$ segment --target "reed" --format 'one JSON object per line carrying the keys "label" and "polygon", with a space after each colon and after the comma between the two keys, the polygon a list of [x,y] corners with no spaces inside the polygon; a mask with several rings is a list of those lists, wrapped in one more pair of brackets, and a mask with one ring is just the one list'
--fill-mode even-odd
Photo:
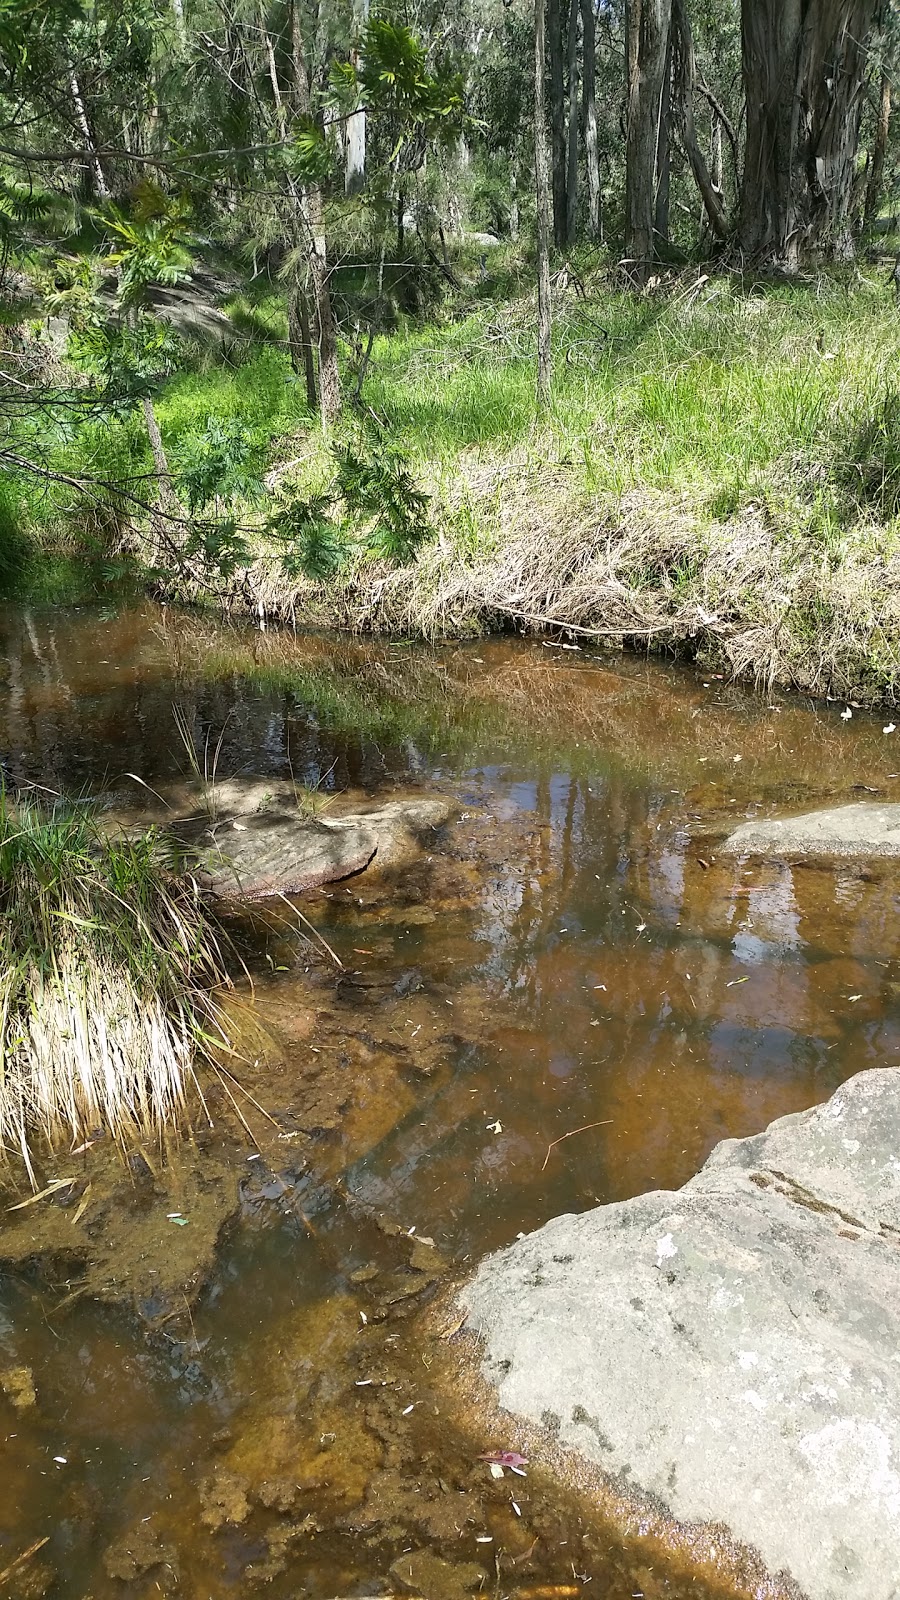
{"label": "reed", "polygon": [[122,1146],[137,1136],[154,1137],[180,1111],[192,1089],[204,1099],[196,1073],[201,1058],[213,1062],[216,1048],[231,1048],[216,991],[227,985],[222,936],[192,881],[179,875],[160,838],[152,831],[138,838],[106,836],[87,808],[11,800],[0,790],[0,1156],[21,1155],[33,1184],[35,1151],[79,1142],[89,1130],[103,1125]]}
{"label": "reed", "polygon": [[218,778],[218,771],[226,725],[224,723],[214,746],[210,728],[206,732],[201,750],[198,745],[187,713],[183,707],[175,705],[172,709],[177,731],[185,752],[190,772],[199,788],[202,806],[210,822],[218,822],[220,813]]}

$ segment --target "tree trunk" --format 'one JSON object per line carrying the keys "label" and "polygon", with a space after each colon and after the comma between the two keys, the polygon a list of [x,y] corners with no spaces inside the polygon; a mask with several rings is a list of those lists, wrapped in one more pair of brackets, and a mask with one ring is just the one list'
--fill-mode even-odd
{"label": "tree trunk", "polygon": [[[363,109],[355,112],[347,119],[346,128],[345,163],[345,194],[351,196],[360,192],[365,182],[366,148],[367,130],[366,113]],[[360,33],[367,25],[369,14],[369,0],[354,0],[353,12],[355,30]],[[355,46],[350,55],[353,63],[358,66],[359,60],[358,50]]]}
{"label": "tree trunk", "polygon": [[296,374],[304,373],[307,399],[310,410],[315,411],[318,403],[315,362],[306,292],[298,282],[290,288],[288,299],[288,322],[291,365]]}
{"label": "tree trunk", "polygon": [[646,282],[654,255],[654,225],[658,184],[659,139],[671,15],[671,0],[629,0],[627,19],[627,92],[625,248],[635,282]]}
{"label": "tree trunk", "polygon": [[742,0],[742,59],[747,117],[746,153],[741,200],[741,243],[748,254],[796,271],[803,249],[817,245],[837,256],[852,253],[852,211],[855,169],[863,98],[866,48],[879,0]]}
{"label": "tree trunk", "polygon": [[[332,306],[322,199],[320,187],[312,183],[306,190],[303,214],[297,219],[304,243],[315,312],[318,350],[319,396],[323,430],[327,431],[339,416],[341,408],[340,377],[337,356],[337,338]],[[295,114],[309,116],[310,104],[309,83],[301,27],[300,0],[292,0],[291,15],[293,102]]]}
{"label": "tree trunk", "polygon": [[540,409],[549,405],[551,390],[551,298],[549,254],[550,250],[551,210],[546,124],[544,80],[545,60],[545,0],[535,0],[534,26],[535,36],[534,128],[537,229],[538,306],[537,353],[537,401]]}
{"label": "tree trunk", "polygon": [[582,97],[588,192],[588,230],[591,238],[598,239],[601,233],[601,195],[596,98],[596,26],[593,0],[582,0]]}
{"label": "tree trunk", "polygon": [[158,421],[151,395],[144,395],[142,401],[146,427],[154,462],[154,466],[157,477],[160,481],[160,500],[171,498],[171,475]]}
{"label": "tree trunk", "polygon": [[579,100],[578,95],[578,34],[580,10],[580,0],[570,0],[568,27],[568,114],[566,192],[566,243],[570,244],[575,239],[578,217]]}
{"label": "tree trunk", "polygon": [[685,0],[672,0],[672,30],[675,49],[675,65],[677,112],[683,145],[710,224],[717,238],[723,240],[729,235],[720,192],[717,192],[698,142],[693,110],[693,102],[696,68],[692,33]]}
{"label": "tree trunk", "polygon": [[307,209],[312,242],[309,264],[316,318],[319,376],[319,396],[323,428],[327,431],[340,415],[341,405],[340,378],[337,355],[337,338],[332,306],[321,193],[319,186],[310,186],[307,195]]}
{"label": "tree trunk", "polygon": [[110,191],[91,130],[75,70],[70,67],[69,80],[76,120],[88,153],[88,160],[92,175],[94,188],[99,199],[106,201],[110,198]]}
{"label": "tree trunk", "polygon": [[654,251],[658,253],[659,243],[668,244],[670,228],[671,164],[671,119],[672,38],[670,29],[663,72],[657,150],[656,200],[654,214]]}
{"label": "tree trunk", "polygon": [[548,36],[550,60],[550,111],[552,154],[553,231],[556,248],[563,248],[565,240],[566,217],[566,133],[564,95],[564,64],[561,7],[561,0],[546,0],[546,31]]}
{"label": "tree trunk", "polygon": [[870,225],[877,215],[881,204],[884,166],[890,123],[892,85],[888,73],[883,71],[881,80],[879,110],[871,156],[865,201],[865,222]]}

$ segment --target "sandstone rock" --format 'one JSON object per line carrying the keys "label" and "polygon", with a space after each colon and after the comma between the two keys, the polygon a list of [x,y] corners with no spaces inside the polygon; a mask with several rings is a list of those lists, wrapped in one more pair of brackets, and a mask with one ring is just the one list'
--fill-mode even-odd
{"label": "sandstone rock", "polygon": [[229,784],[217,791],[217,820],[195,817],[170,824],[170,831],[185,849],[200,885],[221,894],[256,900],[269,895],[297,893],[359,873],[371,864],[398,867],[420,855],[423,840],[451,815],[452,805],[440,797],[414,797],[343,815],[311,817],[304,815],[283,785]]}
{"label": "sandstone rock", "polygon": [[796,817],[777,819],[756,819],[742,824],[728,837],[720,848],[720,853],[729,855],[826,856],[875,858],[900,856],[900,804],[857,803],[819,810]]}
{"label": "sandstone rock", "polygon": [[816,1110],[780,1119],[759,1137],[721,1143],[699,1174],[679,1192],[658,1192],[554,1221],[484,1262],[460,1298],[483,1341],[483,1374],[505,1410],[554,1432],[560,1446],[595,1464],[622,1488],[651,1496],[679,1522],[725,1524],[739,1542],[756,1550],[772,1575],[789,1575],[810,1600],[898,1600],[900,1584],[900,1068],[861,1073]]}

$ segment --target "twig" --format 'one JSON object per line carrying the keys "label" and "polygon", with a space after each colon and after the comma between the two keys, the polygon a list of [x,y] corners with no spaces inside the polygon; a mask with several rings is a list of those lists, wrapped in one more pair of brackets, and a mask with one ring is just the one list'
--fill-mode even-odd
{"label": "twig", "polygon": [[501,601],[498,606],[505,614],[527,621],[558,628],[563,631],[590,637],[620,637],[632,634],[637,636],[662,631],[672,626],[671,618],[663,623],[642,625],[633,624],[622,627],[602,629],[586,627],[544,615],[520,611],[506,605]]}
{"label": "twig", "polygon": [[607,1119],[590,1124],[583,1125],[566,1133],[550,1143],[541,1169],[541,1173],[545,1170],[551,1153],[554,1147],[565,1140],[581,1132],[612,1124],[613,1119]]}
{"label": "twig", "polygon": [[287,899],[282,892],[278,896],[310,931],[324,948],[339,970],[344,971],[344,965],[338,956],[319,931],[297,906]]}
{"label": "twig", "polygon": [[49,1542],[49,1536],[44,1536],[36,1541],[0,1572],[0,1584],[9,1578],[15,1571]]}

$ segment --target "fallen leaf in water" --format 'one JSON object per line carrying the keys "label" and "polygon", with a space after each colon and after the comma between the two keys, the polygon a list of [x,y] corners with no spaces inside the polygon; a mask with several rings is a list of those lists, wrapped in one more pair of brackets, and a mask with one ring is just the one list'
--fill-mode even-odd
{"label": "fallen leaf in water", "polygon": [[477,1459],[492,1464],[508,1467],[513,1469],[523,1467],[528,1464],[528,1459],[518,1452],[500,1450],[483,1453]]}
{"label": "fallen leaf in water", "polygon": [[502,1479],[504,1475],[504,1471],[503,1466],[497,1463],[490,1463],[489,1468],[490,1474],[493,1479]]}

